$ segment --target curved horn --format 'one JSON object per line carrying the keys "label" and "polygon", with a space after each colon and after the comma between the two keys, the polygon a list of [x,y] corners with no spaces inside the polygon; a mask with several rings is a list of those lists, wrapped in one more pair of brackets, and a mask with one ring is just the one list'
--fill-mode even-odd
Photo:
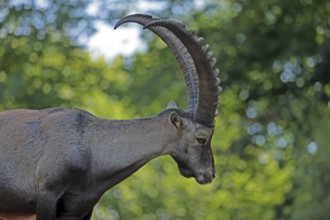
{"label": "curved horn", "polygon": [[218,96],[221,91],[221,87],[219,86],[220,80],[218,77],[219,70],[215,68],[216,60],[213,56],[213,53],[209,51],[209,45],[204,45],[204,39],[198,37],[194,34],[192,30],[188,29],[184,24],[178,22],[166,20],[155,20],[146,25],[144,28],[153,28],[159,26],[166,28],[172,31],[181,41],[186,47],[192,57],[194,61],[197,72],[198,78],[198,85],[199,89],[198,102],[196,110],[194,116],[195,121],[207,126],[212,127],[214,126],[214,118],[217,113],[217,107],[219,103],[219,99]]}
{"label": "curved horn", "polygon": [[[198,99],[198,78],[195,67],[194,62],[190,54],[187,50],[184,44],[170,31],[165,28],[158,26],[153,27],[148,28],[161,38],[168,46],[171,50],[179,64],[180,67],[183,73],[186,85],[187,94],[188,98],[188,111],[194,113],[197,105]],[[121,25],[128,22],[134,22],[140,24],[144,26],[151,22],[160,20],[151,16],[142,14],[136,14],[130,15],[125,17],[118,21],[114,28],[115,29]]]}

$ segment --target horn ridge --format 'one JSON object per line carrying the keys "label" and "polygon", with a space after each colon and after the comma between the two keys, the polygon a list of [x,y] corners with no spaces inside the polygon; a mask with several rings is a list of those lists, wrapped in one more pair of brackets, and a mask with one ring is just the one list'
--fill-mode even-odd
{"label": "horn ridge", "polygon": [[[149,29],[163,40],[171,50],[177,61],[183,73],[186,86],[187,93],[188,99],[188,111],[193,112],[193,114],[195,110],[198,102],[198,78],[194,62],[190,54],[183,43],[170,31],[163,27],[158,26],[156,27],[151,27],[147,29]],[[147,24],[156,21],[161,20],[162,19],[155,18],[149,15],[141,14],[133,14],[120,19],[114,27],[116,29],[121,25],[125,23],[132,22],[143,25],[145,29]]]}
{"label": "horn ridge", "polygon": [[209,103],[215,103],[219,102],[218,94],[220,93],[219,85],[220,79],[218,78],[218,74],[219,70],[215,68],[216,63],[216,59],[209,52],[209,46],[204,44],[204,38],[201,38],[195,35],[193,31],[188,28],[180,22],[171,21],[167,20],[159,20],[157,21],[153,21],[146,25],[145,28],[151,28],[149,27],[159,26],[164,27],[170,30],[184,43],[192,57],[194,61],[198,76],[199,84],[198,83],[199,89],[198,104],[194,115],[194,119],[202,124],[212,127],[214,126],[214,116],[217,110],[217,106]]}

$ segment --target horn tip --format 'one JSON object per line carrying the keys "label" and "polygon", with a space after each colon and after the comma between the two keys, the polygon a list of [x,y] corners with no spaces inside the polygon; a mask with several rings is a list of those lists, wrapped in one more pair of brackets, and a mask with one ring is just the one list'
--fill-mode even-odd
{"label": "horn tip", "polygon": [[150,19],[154,18],[150,15],[146,14],[130,14],[132,15],[128,15],[122,18],[115,24],[114,28],[115,30],[120,26],[125,23],[132,22],[139,22],[139,20],[144,19]]}

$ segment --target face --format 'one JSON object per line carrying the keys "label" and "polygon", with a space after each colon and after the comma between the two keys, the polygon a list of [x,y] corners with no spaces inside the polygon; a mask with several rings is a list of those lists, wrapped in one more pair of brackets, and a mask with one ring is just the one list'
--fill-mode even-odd
{"label": "face", "polygon": [[208,128],[192,121],[188,119],[179,118],[180,123],[177,124],[177,129],[180,134],[180,139],[176,146],[173,147],[173,151],[171,155],[177,163],[179,168],[180,173],[185,177],[194,177],[198,183],[203,184],[211,183],[215,176],[215,172],[213,155],[210,142],[212,138],[213,132],[213,128]]}

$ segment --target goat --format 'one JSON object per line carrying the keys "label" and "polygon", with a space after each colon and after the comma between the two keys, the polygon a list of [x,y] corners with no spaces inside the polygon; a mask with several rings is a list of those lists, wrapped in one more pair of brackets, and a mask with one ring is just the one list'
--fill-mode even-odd
{"label": "goat", "polygon": [[55,108],[40,110],[28,110],[22,109],[3,111],[0,115],[0,154],[2,158],[0,165],[0,217],[12,218],[16,216],[27,216],[35,215],[37,220],[74,219],[90,219],[94,205],[106,191],[132,174],[152,159],[161,155],[170,155],[177,163],[180,172],[185,178],[194,177],[199,184],[211,183],[215,176],[214,162],[211,144],[220,91],[218,75],[219,71],[215,68],[216,61],[203,39],[196,36],[190,29],[180,22],[154,18],[148,15],[136,14],[125,17],[118,22],[114,29],[127,22],[134,22],[142,25],[156,34],[167,44],[176,58],[183,72],[187,90],[188,102],[188,110],[179,109],[174,101],[170,101],[166,109],[157,115],[148,118],[129,120],[110,120],[99,118],[83,110],[72,108]]}

